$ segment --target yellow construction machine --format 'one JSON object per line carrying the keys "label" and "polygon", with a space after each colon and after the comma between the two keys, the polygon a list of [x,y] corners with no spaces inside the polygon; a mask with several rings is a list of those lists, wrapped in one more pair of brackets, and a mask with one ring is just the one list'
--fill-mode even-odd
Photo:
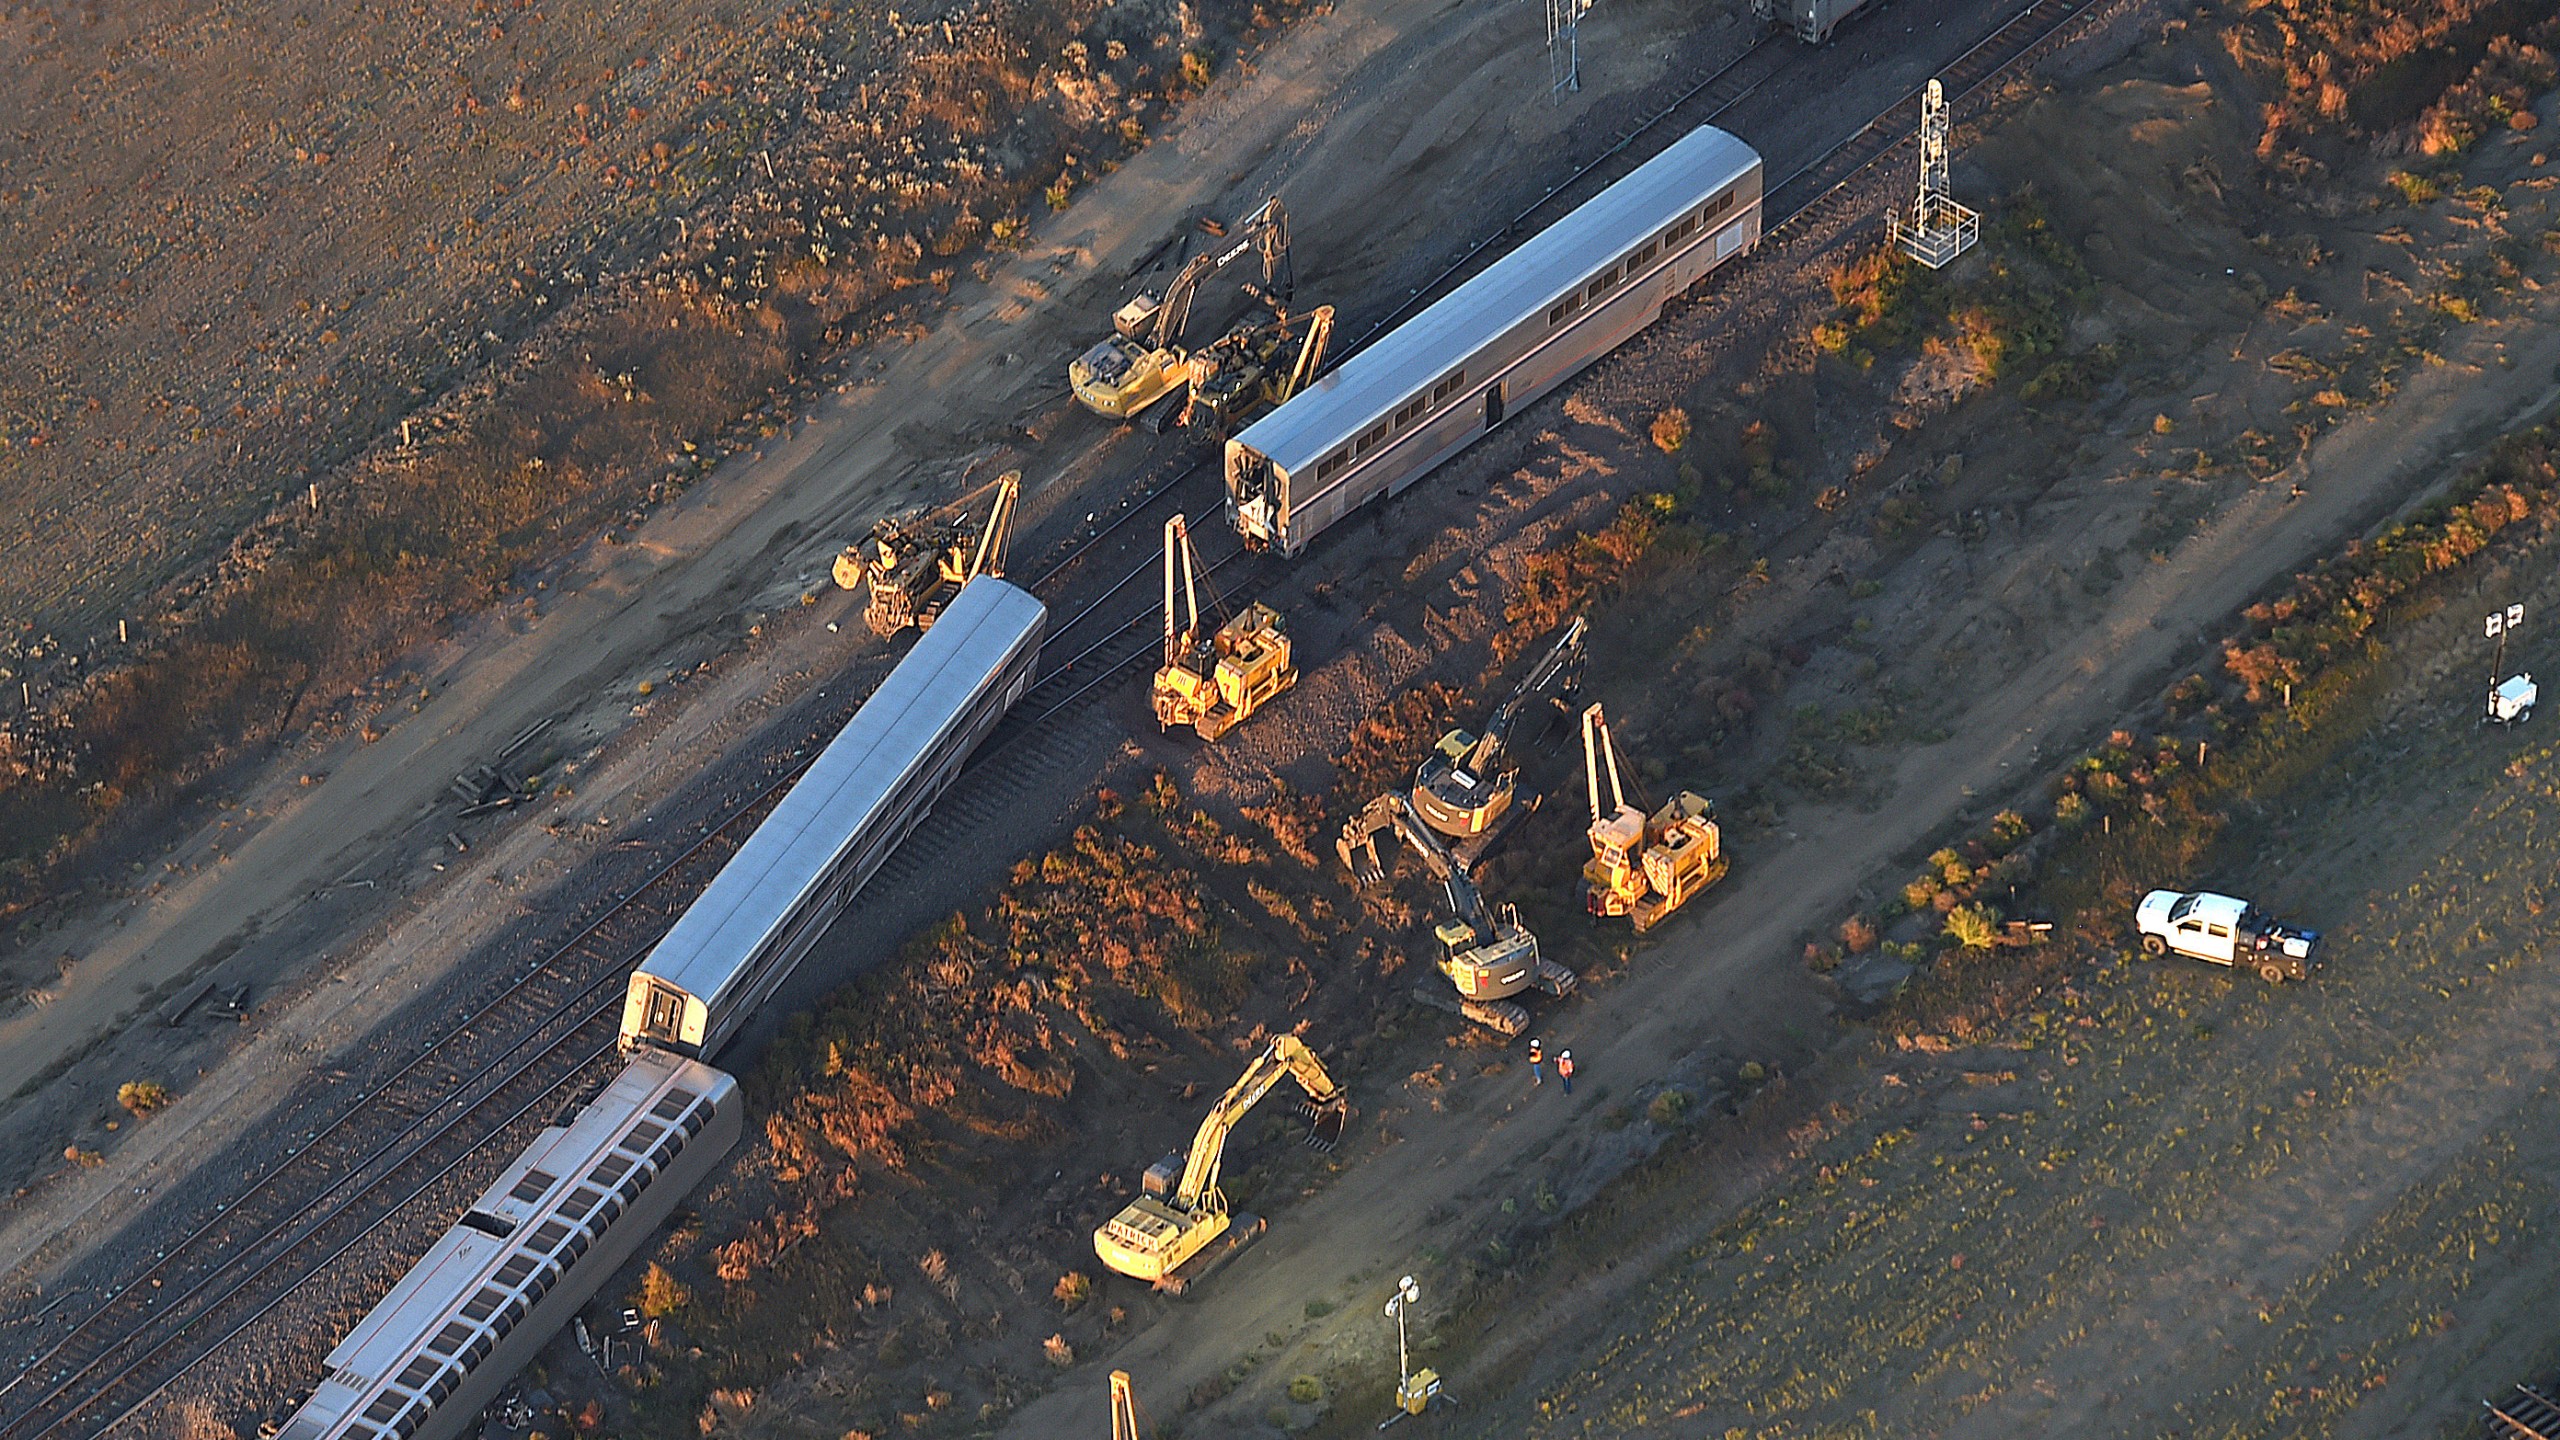
{"label": "yellow construction machine", "polygon": [[1214,741],[1299,680],[1283,618],[1270,605],[1256,601],[1212,632],[1204,632],[1198,595],[1200,565],[1183,516],[1176,514],[1165,527],[1163,664],[1154,678],[1153,704],[1162,728],[1192,725],[1202,740]]}
{"label": "yellow construction machine", "polygon": [[1338,1142],[1351,1116],[1347,1101],[1312,1051],[1292,1034],[1274,1037],[1202,1121],[1187,1155],[1171,1153],[1145,1171],[1141,1194],[1094,1233],[1095,1253],[1111,1269],[1179,1295],[1260,1234],[1265,1222],[1252,1215],[1232,1216],[1218,1183],[1225,1145],[1232,1127],[1284,1077],[1294,1079],[1305,1094],[1299,1110],[1313,1123],[1306,1143],[1328,1151]]}
{"label": "yellow construction machine", "polygon": [[[1305,388],[1320,370],[1329,344],[1335,311],[1330,305],[1299,314],[1284,314],[1268,324],[1245,324],[1208,346],[1192,352],[1187,361],[1189,398],[1181,418],[1183,425],[1205,427],[1221,440],[1241,428],[1247,418],[1263,407],[1275,408]],[[1301,336],[1293,360],[1288,346],[1292,336]]]}
{"label": "yellow construction machine", "polygon": [[963,517],[970,497],[923,517],[881,519],[866,543],[847,546],[833,564],[833,578],[846,591],[869,585],[865,621],[876,634],[886,638],[911,625],[928,630],[943,608],[969,580],[981,575],[1001,576],[1021,479],[1020,471],[1008,471],[995,482],[995,497],[984,525],[973,534]]}
{"label": "yellow construction machine", "polygon": [[1585,656],[1586,620],[1578,616],[1567,626],[1553,646],[1497,707],[1480,735],[1453,728],[1420,763],[1411,792],[1413,808],[1423,822],[1448,841],[1453,862],[1469,873],[1540,801],[1536,792],[1522,788],[1510,746],[1518,726],[1547,699],[1563,705],[1578,689]]}
{"label": "yellow construction machine", "polygon": [[[1285,313],[1293,288],[1288,221],[1276,196],[1243,222],[1237,242],[1224,250],[1195,256],[1183,267],[1161,297],[1143,292],[1114,313],[1114,333],[1086,349],[1069,367],[1070,386],[1079,401],[1098,414],[1118,420],[1132,419],[1187,386],[1190,372],[1182,342],[1199,284],[1249,252],[1262,260],[1263,285],[1247,288],[1276,312]],[[1182,407],[1176,406],[1157,412],[1167,424]]]}
{"label": "yellow construction machine", "polygon": [[[1596,917],[1630,916],[1641,934],[1724,877],[1728,869],[1709,800],[1683,789],[1650,815],[1625,799],[1613,743],[1601,705],[1594,703],[1582,715],[1592,857],[1584,866],[1587,911]],[[1610,805],[1603,809],[1602,779],[1606,775]]]}
{"label": "yellow construction machine", "polygon": [[[1337,853],[1361,886],[1376,886],[1386,879],[1386,867],[1377,848],[1378,831],[1392,829],[1441,883],[1453,918],[1434,929],[1444,951],[1436,965],[1457,992],[1455,1008],[1463,1017],[1510,1037],[1525,1032],[1531,1017],[1509,998],[1535,988],[1560,997],[1573,991],[1579,979],[1571,970],[1542,956],[1536,937],[1523,926],[1513,905],[1489,906],[1437,833],[1423,823],[1407,796],[1392,793],[1377,798],[1345,824],[1337,839]],[[1433,986],[1416,993],[1427,1003],[1447,1007],[1447,997]]]}

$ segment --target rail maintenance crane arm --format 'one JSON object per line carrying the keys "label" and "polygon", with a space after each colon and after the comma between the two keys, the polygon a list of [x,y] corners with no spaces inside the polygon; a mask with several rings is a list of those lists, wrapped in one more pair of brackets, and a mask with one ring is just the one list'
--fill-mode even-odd
{"label": "rail maintenance crane arm", "polygon": [[1461,769],[1480,777],[1499,767],[1511,735],[1521,717],[1536,700],[1553,689],[1557,694],[1577,689],[1584,657],[1587,619],[1576,616],[1554,646],[1499,705],[1483,731],[1461,761]]}
{"label": "rail maintenance crane arm", "polygon": [[1263,299],[1276,307],[1285,305],[1294,286],[1286,215],[1276,197],[1266,201],[1244,224],[1245,235],[1233,246],[1219,253],[1194,256],[1169,286],[1146,339],[1150,347],[1160,351],[1179,344],[1187,328],[1189,312],[1200,284],[1252,250],[1261,257],[1264,277]]}
{"label": "rail maintenance crane arm", "polygon": [[1484,899],[1439,835],[1423,823],[1406,795],[1391,793],[1378,797],[1346,824],[1337,840],[1337,853],[1362,884],[1374,884],[1384,878],[1385,870],[1376,848],[1376,833],[1391,828],[1444,886],[1453,915],[1473,931],[1479,944],[1491,940],[1497,930]]}
{"label": "rail maintenance crane arm", "polygon": [[1191,1212],[1217,1184],[1226,1140],[1233,1126],[1284,1077],[1294,1078],[1308,1098],[1320,1134],[1330,1125],[1336,1135],[1348,1114],[1340,1090],[1309,1047],[1292,1034],[1277,1035],[1203,1120],[1190,1149],[1187,1164],[1172,1200],[1178,1208]]}

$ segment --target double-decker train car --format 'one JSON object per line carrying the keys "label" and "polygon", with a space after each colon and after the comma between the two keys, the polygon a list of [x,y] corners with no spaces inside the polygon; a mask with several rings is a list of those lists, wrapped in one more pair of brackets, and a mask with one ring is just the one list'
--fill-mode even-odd
{"label": "double-decker train car", "polygon": [[625,1051],[654,1047],[708,1059],[769,998],[884,859],[918,825],[970,754],[1032,683],[1048,612],[1035,596],[998,578],[983,577],[970,581],[641,963],[628,982],[621,1034]]}
{"label": "double-decker train car", "polygon": [[1654,321],[1667,301],[1758,241],[1761,227],[1762,160],[1751,146],[1723,130],[1701,126],[1229,440],[1224,454],[1228,518],[1249,545],[1295,556],[1319,533],[1368,500],[1396,493]]}
{"label": "double-decker train car", "polygon": [[278,1440],[449,1440],[478,1429],[480,1414],[614,1270],[623,1264],[740,1137],[743,1103],[733,1078],[707,1065],[662,1051],[633,1058],[615,1080],[564,1124],[545,1128],[461,1218],[327,1356],[325,1377],[278,1432]]}

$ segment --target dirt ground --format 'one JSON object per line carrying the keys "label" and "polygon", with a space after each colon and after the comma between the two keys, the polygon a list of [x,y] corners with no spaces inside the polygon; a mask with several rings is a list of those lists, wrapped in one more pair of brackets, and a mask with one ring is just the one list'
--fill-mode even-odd
{"label": "dirt ground", "polygon": [[[2303,214],[2245,194],[2247,115],[2215,51],[2129,6],[2113,28],[1973,144],[1958,183],[1995,204],[2035,192],[2093,278],[2054,354],[2118,356],[2078,401],[2031,411],[2009,390],[1957,403],[1987,377],[1946,344],[1858,366],[1807,347],[1838,234],[1800,233],[1322,556],[1281,590],[1314,657],[1299,695],[1221,750],[1197,757],[1149,742],[1116,763],[1186,762],[1187,789],[1224,810],[1337,747],[1350,721],[1421,678],[1473,681],[1530,561],[1639,490],[1674,490],[1718,546],[1606,613],[1592,687],[1658,772],[1725,797],[1741,868],[1711,900],[1547,1022],[1548,1045],[1580,1050],[1586,1089],[1569,1104],[1430,1029],[1381,1060],[1343,1171],[1279,1212],[1272,1236],[1180,1309],[1112,1291],[1134,1321],[1005,1423],[1012,1435],[1072,1434],[1100,1415],[1101,1361],[1135,1370],[1160,1415],[1186,1395],[1220,1396],[1194,1426],[1370,1422],[1281,1403],[1293,1374],[1373,1391],[1383,1363],[1375,1291],[1507,1235],[1520,1209],[1569,1212],[1664,1137],[1606,1116],[1671,1079],[1729,1075],[1743,1058],[1810,1072],[1837,1050],[1828,1003],[1795,962],[1800,946],[1954,823],[1986,812],[2197,658],[2194,642],[2260,589],[2427,490],[2466,448],[2548,404],[2560,346],[2529,283],[2456,296],[2447,260],[2548,224],[2529,143],[2486,145],[2471,177],[2494,188],[2412,209]],[[1442,11],[1346,8],[1282,41],[1229,98],[1092,192],[978,300],[877,381],[619,548],[583,557],[553,602],[495,618],[442,661],[421,710],[368,750],[295,762],[328,771],[225,863],[211,862],[193,913],[131,939],[92,990],[8,1021],[0,1037],[76,1052],[134,982],[183,971],[266,907],[302,903],[321,877],[311,836],[366,833],[419,894],[358,971],[424,985],[490,915],[472,883],[428,883],[413,815],[441,778],[534,719],[568,710],[585,745],[630,717],[632,681],[685,668],[788,602],[924,432],[992,446],[1062,417],[1033,368],[1117,298],[1106,278],[1064,289],[1076,316],[1058,321],[1040,267],[1126,264],[1203,203],[1255,193],[1261,177],[1194,176],[1195,155],[1290,157],[1289,177],[1361,175],[1374,125],[1349,101],[1322,131],[1280,124],[1311,75],[1457,95],[1472,59]],[[1530,1324],[1539,1362],[1513,1337],[1424,1336],[1471,1405],[1425,1427],[1470,1434],[1516,1376],[1514,1424],[1545,1399],[1610,1434],[1695,1378],[1696,1337],[1631,1342],[1599,1363],[1571,1345],[1631,1295],[1640,1263]],[[832,599],[645,721],[580,780],[571,818],[634,821],[681,758],[722,746],[822,673]],[[185,1100],[97,1171],[18,1209],[7,1233],[13,1259],[70,1252],[63,1223],[157,1151],[172,1177],[220,1136]],[[1396,189],[1455,209],[1535,110],[1524,106],[1448,153],[1410,136],[1432,182]],[[824,1356],[721,1426],[812,1434],[847,1378]],[[1588,960],[1618,941],[1577,921],[1552,866],[1526,859],[1505,871],[1553,948]],[[521,826],[469,862],[522,905],[566,856]],[[343,1015],[252,1029],[261,1058],[327,1051],[390,997],[351,986]],[[1998,1367],[1932,1374],[1941,1401],[2000,1385],[1970,1416],[2071,1384]],[[2295,999],[2183,984],[2243,1036]],[[1079,482],[1145,444],[1121,435],[1034,498],[1071,519]],[[2267,1275],[2266,1298],[2350,1241],[2381,1202],[2338,1210],[2331,1250]],[[1645,437],[1671,405],[1698,417],[1696,450],[1666,457]],[[2095,977],[2091,994],[2135,1012],[2162,993],[2149,975]],[[1577,827],[1569,802],[1538,818],[1528,851],[1564,854]],[[1892,722],[1851,739],[1798,717],[1882,707]],[[1698,727],[1741,678],[1755,719],[1706,737]],[[273,1092],[230,1068],[219,1092],[234,1124]],[[2230,1064],[2275,1063],[2217,1029],[2194,1039]],[[2047,1313],[2057,1337],[2146,1311]],[[1398,248],[1379,244],[1332,263],[1394,276]],[[1445,1095],[1382,1077],[1454,1062]],[[95,1086],[139,1049],[97,1054],[73,1077]],[[2164,1268],[2148,1313],[2188,1314]],[[2286,906],[2335,905],[2330,892],[2268,888]],[[1897,1087],[1938,1095],[1952,1060]],[[2422,1162],[2375,1141],[2376,1174]],[[2477,319],[2447,326],[2440,294],[2466,299]],[[2143,1055],[2140,1085],[2176,1075]]]}
{"label": "dirt ground", "polygon": [[[676,210],[726,175],[697,146],[701,120],[780,43],[769,15],[747,3],[481,3],[465,7],[376,6],[315,11],[166,4],[13,4],[0,13],[0,43],[13,57],[0,91],[0,229],[12,256],[0,341],[13,357],[0,407],[0,607],[13,643],[56,636],[74,648],[108,631],[172,575],[225,546],[249,523],[494,352],[483,331],[515,336],[540,317],[521,280],[563,297],[652,216]],[[685,155],[664,174],[630,186],[606,166],[669,141]]]}

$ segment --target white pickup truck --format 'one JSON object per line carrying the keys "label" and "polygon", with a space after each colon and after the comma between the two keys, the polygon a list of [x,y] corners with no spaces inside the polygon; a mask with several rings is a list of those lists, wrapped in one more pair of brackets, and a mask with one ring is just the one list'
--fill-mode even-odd
{"label": "white pickup truck", "polygon": [[2156,957],[2172,951],[2212,963],[2254,969],[2268,983],[2307,979],[2316,962],[2319,934],[2269,919],[2244,900],[2214,893],[2154,890],[2137,906],[2136,923],[2143,952]]}

